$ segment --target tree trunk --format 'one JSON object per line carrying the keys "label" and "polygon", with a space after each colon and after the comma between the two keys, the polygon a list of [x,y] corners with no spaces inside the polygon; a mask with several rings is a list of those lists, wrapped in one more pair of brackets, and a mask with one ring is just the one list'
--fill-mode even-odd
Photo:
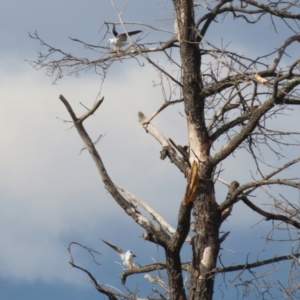
{"label": "tree trunk", "polygon": [[211,144],[205,122],[204,107],[205,99],[202,95],[201,60],[201,53],[199,47],[199,42],[195,26],[193,0],[173,0],[176,11],[178,28],[180,41],[180,52],[182,64],[182,81],[183,85],[182,89],[188,126],[189,144],[189,161],[191,166],[196,163],[198,168],[198,177],[196,195],[194,200],[192,213],[194,218],[195,235],[192,241],[192,257],[191,276],[189,288],[189,299],[195,299],[199,300],[212,299],[214,278],[209,273],[216,265],[216,261],[219,250],[219,235],[220,217],[217,204],[215,200],[214,185],[212,178],[213,170],[209,154]]}
{"label": "tree trunk", "polygon": [[214,279],[209,273],[216,265],[216,261],[219,250],[219,235],[220,217],[215,199],[214,190],[214,185],[212,180],[203,180],[204,177],[200,176],[199,193],[194,202],[193,212],[195,236],[193,237],[192,244],[192,257],[191,276],[189,288],[189,299],[207,300],[212,299]]}
{"label": "tree trunk", "polygon": [[182,273],[181,264],[180,254],[178,251],[172,252],[170,250],[166,250],[166,260],[167,272],[169,280],[170,298],[172,300],[186,300],[186,295],[184,290]]}

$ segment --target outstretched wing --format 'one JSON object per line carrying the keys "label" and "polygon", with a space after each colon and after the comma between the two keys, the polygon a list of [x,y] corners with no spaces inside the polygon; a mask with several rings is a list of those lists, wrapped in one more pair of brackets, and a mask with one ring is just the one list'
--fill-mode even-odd
{"label": "outstretched wing", "polygon": [[118,35],[117,30],[116,32],[115,24],[113,24],[113,28],[112,31],[115,37],[119,36]]}
{"label": "outstretched wing", "polygon": [[128,41],[127,40],[127,35],[130,36],[143,32],[140,30],[135,30],[137,31],[132,31],[125,33],[120,34],[117,36],[119,40],[119,41],[124,42]]}
{"label": "outstretched wing", "polygon": [[115,245],[108,242],[102,239],[101,240],[109,246],[119,254],[120,254],[122,259],[123,259],[123,258],[125,254],[125,252],[120,248]]}

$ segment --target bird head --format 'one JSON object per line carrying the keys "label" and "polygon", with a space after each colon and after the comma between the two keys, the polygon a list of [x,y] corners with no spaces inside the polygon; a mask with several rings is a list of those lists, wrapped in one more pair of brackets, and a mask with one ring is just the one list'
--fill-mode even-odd
{"label": "bird head", "polygon": [[115,44],[115,39],[113,38],[111,39],[110,40],[109,38],[108,43],[113,44]]}
{"label": "bird head", "polygon": [[135,253],[134,255],[133,253],[130,249],[128,252],[132,254],[133,257],[136,257]]}

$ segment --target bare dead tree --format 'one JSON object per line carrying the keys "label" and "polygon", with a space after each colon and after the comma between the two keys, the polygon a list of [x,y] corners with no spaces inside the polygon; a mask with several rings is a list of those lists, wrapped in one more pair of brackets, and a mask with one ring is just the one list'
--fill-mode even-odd
{"label": "bare dead tree", "polygon": [[[71,75],[92,69],[104,76],[112,64],[134,59],[141,67],[148,63],[156,68],[160,75],[163,94],[163,103],[151,116],[146,117],[142,112],[138,113],[139,121],[147,133],[154,137],[161,146],[161,159],[169,159],[186,178],[187,187],[178,209],[177,225],[174,229],[169,223],[144,201],[121,187],[112,180],[95,146],[83,124],[100,106],[104,98],[98,101],[82,117],[77,117],[70,104],[64,96],[59,97],[69,114],[76,129],[98,170],[105,187],[119,206],[144,230],[143,239],[163,247],[166,261],[125,270],[121,277],[124,285],[128,276],[162,270],[166,270],[168,282],[162,282],[161,278],[149,274],[144,278],[163,287],[163,292],[153,291],[157,299],[213,299],[215,281],[220,277],[220,284],[232,284],[237,290],[239,299],[250,294],[263,299],[271,298],[274,291],[289,299],[299,298],[299,249],[300,209],[298,201],[288,191],[300,189],[299,177],[291,178],[288,169],[299,165],[300,156],[292,157],[284,154],[284,150],[299,146],[299,125],[294,129],[291,123],[278,126],[286,113],[300,104],[299,90],[300,80],[300,58],[290,57],[286,65],[283,59],[290,45],[300,41],[299,28],[300,13],[298,0],[288,1],[259,2],[251,0],[234,1],[228,0],[202,2],[187,0],[173,0],[176,34],[170,33],[170,39],[165,41],[144,42],[145,37],[141,36],[134,44],[129,36],[130,46],[118,54],[105,47],[91,44],[72,38],[74,42],[82,44],[86,49],[96,53],[96,58],[81,58],[48,44],[36,33],[29,35],[43,45],[48,52],[40,53],[37,60],[30,63],[37,69],[46,68],[48,73],[55,76],[55,81],[61,78],[64,73]],[[238,202],[244,204],[244,209],[253,211],[270,225],[270,232],[265,238],[267,243],[279,243],[293,242],[289,253],[278,253],[267,258],[235,264],[223,264],[220,248],[228,233],[221,235],[222,225]],[[218,46],[211,42],[209,30],[218,19],[218,27],[229,18],[234,22],[241,19],[248,31],[268,20],[276,33],[279,20],[290,33],[272,53],[262,53],[256,58]],[[182,146],[162,134],[151,122],[163,110],[183,102],[187,122],[188,146]],[[229,183],[220,178],[222,163],[239,151],[247,153],[252,161],[252,181],[239,183],[239,178]],[[90,278],[97,290],[112,299],[136,299],[136,294],[124,294],[101,286],[89,271],[77,265],[71,257],[71,265],[85,272]],[[284,281],[280,277],[273,282],[269,276],[277,272],[279,262],[289,263],[290,267]],[[152,57],[153,51],[164,54],[177,75],[155,61]],[[228,194],[218,201],[215,195],[215,184],[219,181],[228,186]],[[191,262],[182,262],[180,252],[184,243],[189,243],[191,250]],[[268,152],[285,161],[280,165],[272,165],[268,159]],[[155,31],[162,30],[150,24],[129,22]],[[153,222],[139,211],[137,207],[143,207],[153,218]],[[164,91],[166,85],[172,90],[171,97],[167,97]],[[188,281],[185,286],[184,272],[188,273]],[[228,281],[228,273],[234,273],[234,277]],[[121,26],[126,24],[119,13]],[[280,238],[276,238],[276,232],[280,232]],[[175,58],[179,50],[179,59]],[[277,126],[273,125],[276,117]],[[110,24],[105,23],[107,30]]]}

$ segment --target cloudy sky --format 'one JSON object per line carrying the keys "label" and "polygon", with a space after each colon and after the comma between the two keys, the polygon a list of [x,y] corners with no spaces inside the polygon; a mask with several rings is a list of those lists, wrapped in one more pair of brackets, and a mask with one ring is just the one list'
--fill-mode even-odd
{"label": "cloudy sky", "polygon": [[[163,252],[141,239],[142,230],[122,212],[105,190],[91,159],[85,151],[81,151],[83,145],[77,134],[65,120],[70,119],[58,96],[62,93],[69,101],[78,115],[86,111],[80,102],[89,107],[93,104],[101,88],[101,78],[92,71],[82,74],[79,78],[65,77],[53,85],[54,78],[47,76],[45,70],[36,71],[27,61],[36,60],[38,51],[44,50],[38,42],[30,38],[28,34],[36,31],[47,42],[68,51],[77,51],[79,56],[89,55],[84,49],[70,42],[69,37],[74,37],[98,45],[104,37],[103,22],[118,22],[118,16],[110,0],[64,0],[40,1],[36,0],[18,1],[2,0],[0,14],[1,35],[0,60],[0,271],[0,299],[99,299],[99,294],[94,290],[87,277],[79,271],[71,268],[67,248],[69,243],[75,241],[89,246],[102,253],[97,259],[102,264],[97,267],[86,253],[74,246],[74,258],[84,266],[91,268],[100,282],[120,287],[118,277],[122,268],[114,262],[119,260],[98,238],[105,239],[125,249],[131,248],[137,255],[139,264],[151,263],[152,259],[163,260]],[[170,223],[175,224],[177,210],[185,189],[185,179],[168,161],[159,160],[160,147],[152,137],[146,134],[138,122],[137,112],[141,111],[148,116],[154,112],[163,101],[160,87],[154,87],[159,80],[158,75],[149,64],[142,67],[135,62],[125,62],[113,65],[100,92],[106,98],[98,112],[86,122],[86,127],[94,141],[100,134],[104,135],[97,147],[113,180],[146,201],[162,214]],[[172,8],[169,1],[150,1],[130,0],[122,15],[124,21],[142,22],[172,31]],[[234,42],[234,46],[241,51],[259,51],[263,47],[255,39],[259,29],[245,36],[242,25],[229,27],[229,32],[223,26],[217,30],[216,24],[212,26],[210,40],[220,44]],[[186,144],[185,121],[181,114],[182,106],[170,108],[153,122],[167,137],[171,137],[179,144]],[[239,213],[234,222],[242,221],[239,228],[235,230],[235,238],[229,239],[228,247],[233,247],[237,253],[247,253],[248,239],[242,246],[235,243],[242,237],[244,228],[249,229],[259,219],[245,220],[241,206],[236,206]],[[244,159],[242,154],[224,164],[229,168],[224,174],[224,179],[229,182],[245,175],[239,168],[237,158]],[[286,34],[285,30],[279,30],[279,34],[270,36],[268,45],[272,50],[281,43]],[[162,38],[155,32],[143,27],[149,41],[157,41]],[[218,183],[217,195],[223,197],[226,190]],[[157,54],[152,57],[161,64],[167,59]],[[135,287],[135,278],[128,278],[129,287]],[[143,282],[143,289],[149,292],[151,287],[149,283]],[[120,10],[125,1],[114,1]],[[251,235],[256,236],[262,232],[254,228]],[[260,32],[262,38],[269,33]],[[101,45],[106,46],[107,37]],[[138,27],[128,26],[128,30]],[[234,39],[239,34],[240,40]]]}

